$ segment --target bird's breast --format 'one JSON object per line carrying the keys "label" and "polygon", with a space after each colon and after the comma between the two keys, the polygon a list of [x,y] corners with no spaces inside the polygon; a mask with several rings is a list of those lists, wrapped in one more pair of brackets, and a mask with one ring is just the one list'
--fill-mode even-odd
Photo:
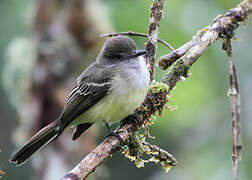
{"label": "bird's breast", "polygon": [[130,67],[123,67],[121,68],[121,72],[116,73],[117,75],[113,78],[112,82],[111,92],[109,95],[109,99],[112,99],[111,100],[108,106],[109,111],[112,112],[110,117],[108,117],[107,121],[112,122],[121,120],[126,117],[136,109],[144,100],[144,98],[147,92],[149,84],[149,73],[148,68],[143,58],[142,58],[135,64],[134,64]]}

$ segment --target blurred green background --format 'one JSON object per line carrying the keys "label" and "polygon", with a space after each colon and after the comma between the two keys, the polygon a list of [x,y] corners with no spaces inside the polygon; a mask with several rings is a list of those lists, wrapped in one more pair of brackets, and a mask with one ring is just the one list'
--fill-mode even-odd
{"label": "blurred green background", "polygon": [[[179,180],[183,179],[192,180],[216,180],[231,179],[231,155],[232,151],[231,136],[231,117],[229,100],[226,94],[229,87],[226,54],[221,48],[221,43],[217,42],[211,47],[204,54],[191,69],[191,76],[185,81],[179,82],[172,92],[171,104],[178,107],[176,111],[169,112],[165,111],[162,117],[158,117],[150,132],[156,139],[151,141],[174,155],[178,161],[178,165],[165,175],[160,165],[148,164],[143,168],[137,169],[132,161],[127,159],[120,153],[116,153],[104,163],[106,174],[89,178],[98,179],[125,180],[131,179],[162,180],[166,179]],[[34,173],[30,160],[20,168],[8,163],[8,159],[17,147],[13,141],[12,134],[19,122],[18,107],[22,106],[22,101],[16,101],[11,100],[19,89],[8,91],[8,83],[14,79],[2,74],[13,64],[8,61],[12,58],[25,61],[35,56],[28,53],[22,58],[18,50],[9,51],[12,43],[18,39],[34,39],[34,33],[32,27],[35,9],[34,2],[27,0],[0,0],[0,70],[1,77],[0,86],[0,112],[1,116],[0,135],[0,167],[6,173],[2,179],[39,179]],[[224,13],[242,1],[236,0],[168,0],[164,9],[164,16],[161,21],[159,37],[167,41],[176,48],[188,41],[198,30],[211,23],[216,16]],[[251,119],[252,113],[252,98],[251,94],[252,88],[252,27],[250,18],[245,26],[241,26],[236,32],[236,36],[239,40],[233,41],[233,55],[240,81],[242,120],[242,137],[243,141],[242,160],[240,170],[240,180],[250,180],[252,176],[252,157],[251,153],[252,143],[252,123]],[[101,12],[95,12],[97,7],[101,5],[104,8],[98,8],[99,11],[106,10],[106,19],[103,23],[109,23],[111,27],[110,32],[105,30],[105,33],[125,31],[147,32],[149,11],[152,0],[95,0],[93,6],[89,6],[89,11],[93,11],[95,18]],[[100,133],[95,137],[97,143],[101,142],[107,133],[105,127],[99,127]],[[168,49],[161,44],[158,44],[157,57],[169,53]],[[156,80],[160,80],[166,72],[156,69]],[[144,47],[145,40],[139,37],[134,39],[140,47]],[[101,46],[97,46],[90,57],[95,57]],[[94,18],[92,23],[97,24],[101,23]],[[19,102],[21,105],[13,105],[13,102]],[[29,66],[24,63],[20,66]],[[72,165],[77,164],[77,159]],[[68,134],[68,140],[72,139]],[[62,176],[67,172],[61,172]],[[80,151],[75,153],[84,154]],[[19,74],[14,76],[18,78]],[[25,42],[22,46],[26,46]]]}

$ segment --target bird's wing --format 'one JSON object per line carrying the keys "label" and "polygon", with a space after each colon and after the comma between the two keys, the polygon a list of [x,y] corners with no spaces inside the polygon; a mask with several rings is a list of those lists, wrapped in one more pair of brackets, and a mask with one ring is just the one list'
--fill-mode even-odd
{"label": "bird's wing", "polygon": [[60,117],[60,126],[62,130],[66,127],[75,119],[94,105],[101,99],[110,92],[111,85],[112,85],[110,80],[111,80],[108,75],[108,70],[100,70],[95,76],[91,76],[88,72],[81,75],[81,81],[79,81],[77,86],[74,88],[70,94],[62,113]]}

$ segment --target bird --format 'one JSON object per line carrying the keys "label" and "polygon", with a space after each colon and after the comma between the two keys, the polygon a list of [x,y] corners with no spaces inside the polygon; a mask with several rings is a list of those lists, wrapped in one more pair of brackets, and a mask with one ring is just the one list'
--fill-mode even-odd
{"label": "bird", "polygon": [[20,165],[27,161],[31,156],[49,142],[59,137],[67,127],[74,127],[72,138],[72,140],[76,140],[84,132],[95,123],[100,123],[104,122],[107,127],[113,123],[118,122],[131,114],[143,102],[148,90],[150,79],[150,74],[148,68],[148,63],[146,63],[145,55],[147,51],[138,49],[135,42],[130,37],[119,35],[108,39],[103,46],[95,61],[85,70],[79,75],[76,81],[76,85],[70,93],[60,116],[54,121],[42,129],[29,139],[25,145],[12,156],[9,161],[18,165]]}

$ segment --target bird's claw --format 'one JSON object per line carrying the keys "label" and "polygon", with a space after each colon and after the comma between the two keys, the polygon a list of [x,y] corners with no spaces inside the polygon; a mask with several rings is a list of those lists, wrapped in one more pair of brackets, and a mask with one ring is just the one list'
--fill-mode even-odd
{"label": "bird's claw", "polygon": [[124,143],[123,139],[119,136],[119,133],[122,133],[124,131],[116,131],[114,132],[109,125],[104,119],[103,121],[109,132],[109,134],[105,137],[107,138],[111,136],[113,136],[117,138],[121,143]]}

